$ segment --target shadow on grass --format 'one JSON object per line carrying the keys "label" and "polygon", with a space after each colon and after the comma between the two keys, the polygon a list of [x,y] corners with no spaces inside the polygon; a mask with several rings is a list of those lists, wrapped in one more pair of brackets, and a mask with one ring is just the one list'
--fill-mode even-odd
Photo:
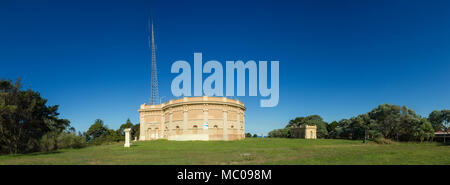
{"label": "shadow on grass", "polygon": [[57,150],[57,151],[41,152],[26,153],[24,154],[9,154],[9,156],[14,157],[30,156],[46,155],[56,154],[60,153],[64,153],[61,151]]}
{"label": "shadow on grass", "polygon": [[450,142],[444,142],[446,143],[442,142],[438,142],[440,143],[437,145],[442,146],[450,146]]}

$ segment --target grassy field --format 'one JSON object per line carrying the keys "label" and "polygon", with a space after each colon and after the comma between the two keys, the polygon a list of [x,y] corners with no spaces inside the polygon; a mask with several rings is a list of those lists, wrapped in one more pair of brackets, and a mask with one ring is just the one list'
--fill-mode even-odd
{"label": "grassy field", "polygon": [[21,155],[6,155],[0,156],[0,164],[119,164],[238,164],[446,164],[450,164],[450,146],[437,143],[399,143],[387,145],[383,145],[372,143],[364,144],[360,141],[344,140],[329,140],[321,139],[315,140],[293,139],[272,139],[250,138],[240,141],[171,141],[163,140],[144,142],[136,142],[129,148],[124,148],[122,143],[89,147],[81,149],[66,149],[51,153],[37,153]]}

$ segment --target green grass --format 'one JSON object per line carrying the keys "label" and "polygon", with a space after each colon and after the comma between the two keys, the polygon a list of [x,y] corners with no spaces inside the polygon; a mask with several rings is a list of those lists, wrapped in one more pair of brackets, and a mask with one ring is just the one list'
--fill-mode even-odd
{"label": "green grass", "polygon": [[164,140],[141,142],[136,142],[129,148],[124,148],[122,143],[89,147],[81,149],[65,149],[50,153],[37,153],[21,155],[6,155],[0,156],[0,164],[138,164],[257,164],[446,164],[450,164],[450,146],[437,143],[399,143],[387,145],[381,145],[373,143],[364,144],[360,141],[323,139],[312,140],[298,139],[272,139],[250,138],[240,141],[170,141]]}

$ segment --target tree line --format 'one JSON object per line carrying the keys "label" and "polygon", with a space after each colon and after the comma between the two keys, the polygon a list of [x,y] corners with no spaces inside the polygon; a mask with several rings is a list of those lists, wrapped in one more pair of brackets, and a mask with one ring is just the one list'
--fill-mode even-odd
{"label": "tree line", "polygon": [[259,136],[257,134],[253,134],[253,135],[250,133],[245,133],[245,138],[251,138],[252,137],[256,138]]}
{"label": "tree line", "polygon": [[94,122],[86,132],[76,132],[75,128],[71,126],[69,120],[59,118],[58,105],[48,106],[47,100],[41,97],[39,92],[30,89],[22,90],[22,85],[19,78],[14,84],[11,80],[0,80],[0,154],[12,154],[36,152],[47,152],[65,148],[81,148],[93,144],[94,145],[113,142],[119,142],[124,140],[124,128],[132,128],[131,134],[133,138],[139,136],[139,124],[133,125],[129,119],[116,130],[110,129],[99,118]]}
{"label": "tree line", "polygon": [[[77,132],[70,124],[69,120],[59,118],[58,105],[48,106],[47,100],[41,97],[39,92],[30,89],[22,90],[22,85],[19,78],[14,84],[11,80],[0,80],[0,154],[11,154],[35,152],[46,152],[64,148],[80,148],[89,145],[95,145],[114,142],[120,142],[124,140],[124,128],[131,128],[131,138],[139,137],[139,124],[133,124],[129,119],[116,130],[108,128],[101,119],[97,119],[85,133]],[[285,128],[272,130],[268,137],[291,137],[290,128],[302,125],[317,125],[317,138],[363,139],[371,139],[382,138],[400,141],[427,141],[433,139],[435,131],[448,131],[450,126],[450,110],[433,111],[426,119],[405,106],[382,104],[367,113],[346,119],[329,123],[325,122],[318,114],[305,117],[298,117],[289,121]],[[253,135],[246,133],[246,138]]]}
{"label": "tree line", "polygon": [[75,129],[70,126],[70,120],[59,118],[58,105],[50,106],[46,106],[47,100],[41,97],[39,93],[31,90],[22,90],[22,85],[19,78],[14,84],[11,80],[0,80],[0,153],[10,153],[12,154],[55,150],[61,148],[76,148],[83,147],[85,143],[78,133],[76,134]]}
{"label": "tree line", "polygon": [[269,134],[269,137],[291,137],[290,128],[302,125],[317,125],[317,138],[352,139],[377,139],[381,138],[398,141],[429,141],[433,139],[435,131],[446,131],[449,129],[450,117],[450,110],[433,111],[426,119],[415,113],[415,111],[404,106],[393,105],[389,104],[382,104],[375,108],[370,112],[346,119],[329,123],[325,122],[319,115],[314,115],[303,117],[298,117],[289,121],[285,128],[272,130]]}
{"label": "tree line", "polygon": [[87,143],[95,145],[103,144],[108,143],[120,142],[125,140],[125,136],[124,129],[129,128],[131,128],[130,134],[132,139],[136,138],[139,139],[140,126],[139,122],[138,124],[133,124],[129,119],[116,130],[108,128],[101,119],[97,119],[89,128],[83,135],[86,140]]}

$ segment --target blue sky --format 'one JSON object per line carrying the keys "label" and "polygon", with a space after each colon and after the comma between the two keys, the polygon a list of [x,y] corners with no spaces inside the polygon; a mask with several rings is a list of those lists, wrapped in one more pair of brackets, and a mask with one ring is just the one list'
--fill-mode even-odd
{"label": "blue sky", "polygon": [[177,60],[188,60],[193,67],[193,52],[202,52],[204,61],[217,60],[225,64],[225,60],[280,60],[280,100],[278,106],[271,108],[259,108],[260,97],[238,97],[247,105],[246,132],[261,133],[285,126],[289,120],[299,116],[318,114],[329,122],[365,113],[382,103],[405,105],[413,109],[422,116],[426,116],[433,110],[450,108],[450,3],[446,1],[321,1],[168,1],[9,1],[1,0],[0,5],[0,78],[15,79],[20,76],[26,88],[30,87],[49,100],[49,105],[59,104],[61,116],[70,120],[76,129],[84,131],[98,118],[103,119],[110,128],[117,128],[129,118],[135,123],[139,120],[138,109],[140,104],[148,101],[150,94],[150,52],[148,48],[148,19],[151,14],[155,23],[160,96],[167,96],[164,100],[173,99],[169,85],[176,74],[169,73],[172,63]]}

